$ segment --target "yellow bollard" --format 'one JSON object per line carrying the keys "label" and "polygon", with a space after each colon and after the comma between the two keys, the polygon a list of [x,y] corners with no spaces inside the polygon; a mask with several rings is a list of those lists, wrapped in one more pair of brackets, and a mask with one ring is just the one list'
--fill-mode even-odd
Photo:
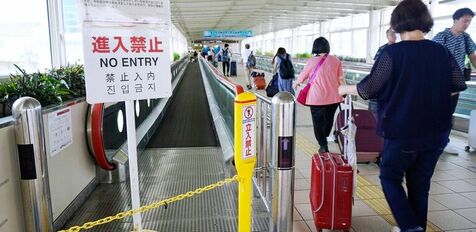
{"label": "yellow bollard", "polygon": [[252,177],[254,172],[254,168],[256,160],[256,96],[252,93],[248,92],[244,92],[235,97],[234,114],[235,119],[234,134],[235,153],[234,158],[238,176],[239,188],[238,226],[238,232],[251,232],[252,198]]}

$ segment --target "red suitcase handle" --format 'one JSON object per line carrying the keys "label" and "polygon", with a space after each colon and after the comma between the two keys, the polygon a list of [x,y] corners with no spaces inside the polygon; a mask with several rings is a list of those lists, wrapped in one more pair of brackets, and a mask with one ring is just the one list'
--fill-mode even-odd
{"label": "red suitcase handle", "polygon": [[314,210],[314,212],[318,212],[323,206],[324,202],[324,195],[325,177],[325,170],[324,163],[323,159],[319,153],[313,157],[314,160],[316,156],[319,157],[320,165],[321,163],[322,168],[321,168],[318,166],[316,160],[315,163],[314,161],[316,170],[322,169],[321,170],[322,176],[320,185],[317,186],[318,189],[320,187],[322,192],[321,193],[321,202],[320,202],[318,207]]}
{"label": "red suitcase handle", "polygon": [[[331,154],[327,152],[322,154],[322,158],[320,153],[316,155],[320,158],[319,159],[320,163],[322,167],[322,176],[320,186],[318,184],[317,188],[321,187],[321,202],[319,203],[319,207],[318,207],[312,212],[316,213],[322,208],[324,204],[325,184],[325,168],[323,158],[324,160],[328,160],[332,163],[333,171],[333,184],[332,188],[334,192],[336,185],[336,164],[341,164],[341,160],[334,160],[335,156],[334,158]],[[335,217],[335,209],[334,205],[330,208],[332,208],[331,224],[333,229]],[[332,199],[332,204],[334,204],[335,200],[335,194],[333,194]],[[316,166],[316,169],[318,170],[320,169],[316,162],[314,162]],[[314,160],[316,156],[313,157]]]}

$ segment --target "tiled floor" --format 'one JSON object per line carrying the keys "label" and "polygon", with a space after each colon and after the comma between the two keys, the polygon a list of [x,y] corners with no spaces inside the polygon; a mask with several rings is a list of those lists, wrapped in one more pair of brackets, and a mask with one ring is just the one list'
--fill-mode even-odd
{"label": "tiled floor", "polygon": [[[454,132],[451,136],[451,144],[460,151],[458,155],[443,154],[438,162],[431,186],[428,217],[429,225],[428,231],[471,231],[476,232],[476,155],[473,151],[469,153],[464,151],[467,141],[466,135]],[[310,186],[310,157],[317,149],[317,144],[314,137],[309,109],[298,105],[296,114],[297,140],[295,179],[294,224],[294,232],[303,232],[316,231],[312,217],[311,209],[308,197]],[[383,197],[378,177],[379,169],[376,164],[359,164],[359,175],[357,195],[352,211],[352,231],[359,232],[374,232],[390,231],[394,221]],[[243,71],[242,65],[238,64],[238,77],[232,77],[231,79],[245,86],[246,82]],[[331,143],[330,149],[334,152],[338,151],[336,144]],[[266,72],[266,80],[270,81],[271,75]],[[257,91],[264,93],[263,89]]]}

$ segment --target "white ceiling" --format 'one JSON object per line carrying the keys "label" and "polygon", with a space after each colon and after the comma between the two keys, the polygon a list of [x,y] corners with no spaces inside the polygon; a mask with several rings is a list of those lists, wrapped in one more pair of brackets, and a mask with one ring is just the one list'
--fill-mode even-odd
{"label": "white ceiling", "polygon": [[346,16],[353,14],[365,13],[369,11],[397,5],[399,0],[286,0],[176,0],[171,0],[172,22],[189,40],[202,40],[203,31],[207,30],[252,29],[254,34],[257,35],[316,22]]}

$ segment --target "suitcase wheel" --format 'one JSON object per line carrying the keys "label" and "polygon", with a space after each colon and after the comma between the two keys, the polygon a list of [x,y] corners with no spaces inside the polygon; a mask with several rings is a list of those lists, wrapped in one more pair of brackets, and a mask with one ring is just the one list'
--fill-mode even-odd
{"label": "suitcase wheel", "polygon": [[470,151],[470,146],[465,146],[465,150],[466,152]]}

